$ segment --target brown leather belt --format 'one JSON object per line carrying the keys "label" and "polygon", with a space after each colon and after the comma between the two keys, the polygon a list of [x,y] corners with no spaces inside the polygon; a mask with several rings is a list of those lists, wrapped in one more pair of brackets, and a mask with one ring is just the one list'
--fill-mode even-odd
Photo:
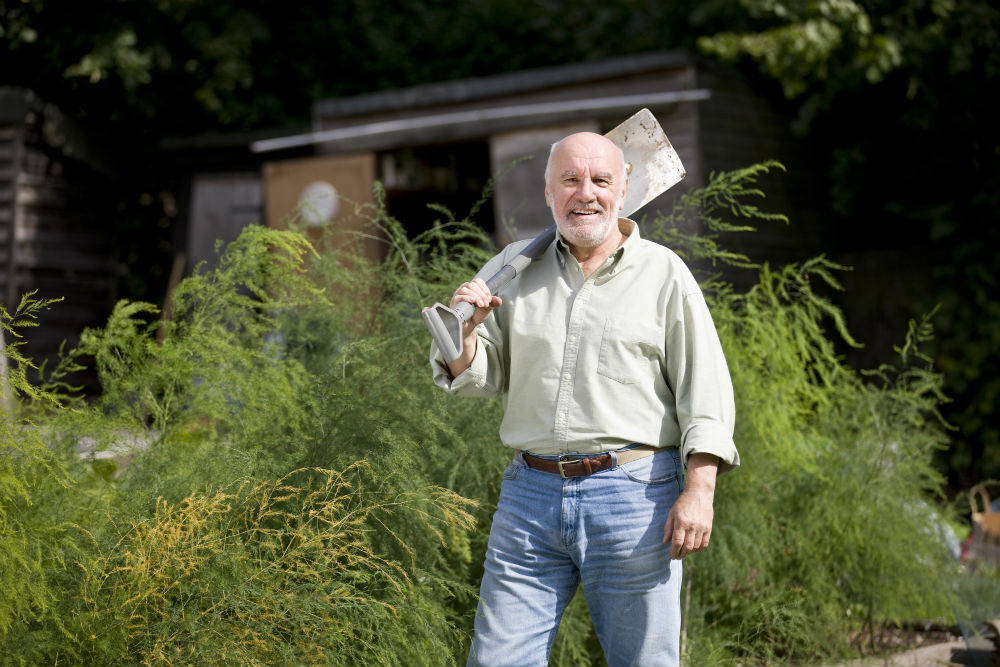
{"label": "brown leather belt", "polygon": [[614,458],[611,453],[575,458],[554,460],[535,456],[527,452],[519,452],[525,464],[530,468],[554,474],[558,474],[565,478],[584,476],[612,468],[617,458],[617,465],[622,465],[651,455],[664,449],[645,445],[626,450],[616,451]]}

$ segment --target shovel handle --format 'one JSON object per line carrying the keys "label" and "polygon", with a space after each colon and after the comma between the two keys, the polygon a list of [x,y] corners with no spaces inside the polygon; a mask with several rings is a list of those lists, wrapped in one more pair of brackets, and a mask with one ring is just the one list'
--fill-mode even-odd
{"label": "shovel handle", "polygon": [[553,224],[537,236],[505,265],[486,281],[486,286],[493,295],[505,286],[536,258],[544,252],[555,238],[557,227]]}
{"label": "shovel handle", "polygon": [[[470,318],[477,308],[472,304],[464,301],[457,304],[453,309],[438,303],[422,312],[424,320],[445,360],[449,362],[456,360],[461,355],[463,347],[462,338],[462,324]],[[539,235],[485,282],[491,294],[495,294],[512,280],[534,259],[542,254],[555,237],[557,225],[553,224]]]}

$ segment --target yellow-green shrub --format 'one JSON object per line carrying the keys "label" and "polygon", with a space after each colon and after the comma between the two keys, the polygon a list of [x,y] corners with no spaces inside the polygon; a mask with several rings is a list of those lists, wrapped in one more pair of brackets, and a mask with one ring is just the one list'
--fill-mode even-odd
{"label": "yellow-green shrub", "polygon": [[95,540],[92,559],[76,563],[84,575],[80,611],[67,626],[79,641],[79,660],[86,664],[200,665],[291,665],[295,664],[394,665],[404,658],[419,663],[425,656],[452,652],[462,636],[443,619],[433,585],[415,562],[392,561],[372,549],[369,533],[382,530],[405,546],[404,537],[392,534],[388,517],[437,535],[443,549],[447,530],[472,528],[467,501],[442,488],[424,489],[421,498],[398,488],[392,478],[376,478],[369,465],[358,463],[343,470],[301,469],[272,482],[245,482],[218,490],[191,494],[175,505],[160,500],[149,518],[114,527],[118,540],[106,547]]}

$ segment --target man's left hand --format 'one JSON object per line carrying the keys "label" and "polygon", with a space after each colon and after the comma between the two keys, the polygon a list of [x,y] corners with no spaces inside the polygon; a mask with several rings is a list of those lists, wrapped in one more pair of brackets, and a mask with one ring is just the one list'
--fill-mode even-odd
{"label": "man's left hand", "polygon": [[705,549],[709,545],[714,515],[713,503],[718,464],[718,458],[708,454],[693,454],[688,458],[685,488],[671,509],[664,528],[664,543],[671,543],[670,558],[681,559],[690,554]]}

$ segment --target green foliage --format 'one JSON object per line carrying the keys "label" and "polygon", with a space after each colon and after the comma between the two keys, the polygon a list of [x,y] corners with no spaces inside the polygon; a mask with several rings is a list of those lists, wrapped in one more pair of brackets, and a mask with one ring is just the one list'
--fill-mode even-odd
{"label": "green foliage", "polygon": [[[717,279],[703,283],[725,351],[737,396],[737,442],[745,465],[720,481],[711,549],[687,561],[686,639],[693,664],[809,664],[869,648],[871,636],[883,625],[917,619],[951,619],[954,600],[950,587],[956,568],[947,553],[942,528],[948,512],[937,508],[942,480],[932,467],[932,454],[947,444],[946,429],[937,409],[944,401],[942,379],[923,350],[932,337],[928,318],[912,324],[903,346],[897,349],[898,365],[886,364],[865,375],[852,370],[838,353],[843,346],[858,346],[830,295],[841,288],[836,273],[845,269],[822,256],[778,269],[762,264],[757,284],[742,294]],[[757,223],[783,220],[747,204],[762,194],[752,187],[764,164],[715,177],[707,187],[682,199],[667,221],[647,233],[701,261],[711,257],[738,266],[751,265],[744,257],[728,257],[711,234],[692,238],[687,221],[701,217],[709,229],[720,228],[714,210],[748,223],[724,229],[741,232]]]}
{"label": "green foliage", "polygon": [[[0,515],[5,591],[0,597],[0,653],[12,664],[461,664],[465,659],[488,530],[508,452],[497,444],[500,402],[456,399],[432,387],[427,364],[428,338],[419,309],[448,294],[493,252],[482,231],[441,208],[439,223],[414,239],[387,213],[379,191],[374,206],[357,209],[372,224],[362,235],[331,232],[311,245],[301,233],[252,227],[222,252],[218,269],[187,277],[174,294],[168,322],[152,304],[121,302],[103,329],[89,331],[65,363],[93,358],[105,391],[91,405],[26,386],[16,407],[35,421],[7,419],[0,443],[14,454],[0,462]],[[766,164],[715,176],[705,189],[686,194],[670,217],[651,221],[645,231],[707,268],[718,262],[759,269],[758,284],[741,294],[716,277],[704,282],[738,392],[738,441],[745,467],[721,479],[712,548],[687,562],[686,649],[691,664],[800,664],[852,655],[851,640],[891,622],[947,618],[953,601],[937,526],[939,480],[929,466],[930,452],[944,443],[939,376],[924,353],[930,324],[917,322],[899,350],[900,362],[860,376],[843,363],[834,340],[852,341],[827,292],[837,288],[837,265],[823,258],[775,269],[725,250],[725,235],[784,219],[758,207],[757,176],[778,165]],[[581,594],[568,608],[552,654],[552,664],[602,664],[603,658]],[[377,238],[383,251],[378,263],[365,259],[365,244]]]}
{"label": "green foliage", "polygon": [[159,500],[150,518],[115,528],[116,541],[104,547],[96,538],[92,560],[78,565],[83,570],[82,611],[71,620],[68,629],[81,639],[78,659],[85,664],[282,664],[376,665],[417,664],[426,656],[453,651],[456,630],[449,625],[434,596],[435,582],[414,580],[425,576],[420,569],[385,559],[371,548],[367,532],[380,528],[407,547],[392,531],[392,523],[412,523],[415,529],[440,534],[442,524],[469,529],[472,518],[464,511],[469,502],[444,489],[427,489],[419,504],[395,486],[393,478],[377,477],[369,466],[359,463],[340,470],[300,469],[272,482],[248,483],[189,496],[175,506]]}
{"label": "green foliage", "polygon": [[[28,383],[25,370],[34,365],[20,353],[23,342],[22,328],[36,326],[36,315],[54,300],[36,300],[31,293],[23,296],[15,312],[10,312],[0,304],[0,451],[0,638],[15,625],[46,619],[57,623],[52,612],[59,593],[50,585],[50,571],[63,565],[58,550],[53,548],[62,537],[63,527],[56,517],[38,511],[39,495],[50,485],[61,485],[67,481],[64,471],[45,445],[34,425],[22,415],[21,400],[57,404],[55,396]],[[3,344],[9,338],[17,339],[11,343]]]}
{"label": "green foliage", "polygon": [[[3,460],[14,502],[3,504],[6,599],[1,600],[0,651],[10,663],[175,664],[419,664],[429,655],[454,656],[464,651],[464,611],[474,593],[454,569],[469,566],[474,503],[429,482],[403,458],[378,449],[381,442],[403,453],[414,443],[405,421],[395,426],[402,440],[341,408],[343,397],[367,417],[382,406],[362,404],[383,359],[364,352],[379,349],[378,326],[371,333],[345,317],[316,281],[338,272],[320,261],[307,273],[305,257],[318,259],[303,235],[252,227],[224,251],[216,270],[186,278],[173,295],[172,320],[158,321],[152,304],[120,302],[104,329],[88,331],[68,362],[92,357],[105,391],[92,406],[49,401],[35,410],[43,427],[31,430],[33,449],[5,429],[4,440],[56,470],[60,459],[68,471],[62,492],[48,486],[25,519],[32,474],[16,455]],[[330,445],[336,469],[300,468],[302,461],[322,454],[319,442]],[[303,324],[327,348],[299,344],[293,324]],[[11,373],[20,391],[38,402],[46,395]],[[359,351],[361,362],[375,369],[352,373]],[[339,375],[328,363],[330,350],[338,355]],[[389,384],[376,387],[387,400],[393,395]],[[26,298],[24,313],[43,306]],[[329,426],[338,442],[321,439]],[[431,463],[453,462],[429,455]]]}
{"label": "green foliage", "polygon": [[48,299],[42,300],[33,298],[36,290],[22,296],[16,309],[12,313],[0,303],[0,372],[0,400],[5,408],[9,409],[11,401],[18,396],[23,396],[33,399],[51,399],[52,395],[36,388],[27,379],[27,369],[38,369],[33,363],[20,352],[25,342],[21,330],[38,326],[37,319],[40,312],[47,309],[62,299]]}
{"label": "green foliage", "polygon": [[[436,484],[480,502],[473,512],[478,526],[488,527],[499,486],[497,472],[505,465],[506,453],[496,445],[496,430],[501,415],[499,402],[456,401],[431,385],[428,370],[428,333],[419,315],[421,308],[448,293],[489,258],[488,241],[481,229],[446,212],[435,228],[410,240],[400,222],[388,215],[380,189],[375,204],[358,212],[370,219],[370,234],[384,242],[384,257],[377,266],[358,258],[363,237],[332,232],[318,243],[322,250],[310,269],[329,287],[330,308],[292,313],[282,322],[288,348],[316,373],[316,393],[321,407],[305,461],[312,465],[337,467],[362,456],[384,473],[407,471],[402,484]],[[476,591],[487,534],[481,529],[472,534],[447,535],[452,550],[436,565],[455,581],[465,582]],[[476,601],[464,593],[462,606],[454,611],[463,627],[470,627]],[[429,536],[416,533],[408,541],[420,553]]]}
{"label": "green foliage", "polygon": [[[886,25],[873,20],[871,13],[864,5],[848,0],[822,0],[818,2],[746,1],[742,3],[754,19],[770,18],[779,24],[751,33],[727,32],[699,39],[699,46],[705,51],[732,62],[745,53],[755,59],[764,72],[779,80],[787,97],[795,97],[808,91],[813,83],[837,76],[856,76],[875,84],[900,64],[902,47],[898,35]],[[946,17],[954,9],[953,2],[932,2],[932,11],[939,20]]]}
{"label": "green foliage", "polygon": [[721,263],[737,267],[752,268],[757,266],[748,257],[728,250],[719,243],[720,233],[756,231],[752,223],[789,222],[785,215],[762,210],[753,200],[765,197],[765,192],[754,186],[758,178],[774,169],[785,171],[784,165],[776,161],[769,160],[742,169],[710,175],[709,181],[704,187],[684,192],[671,212],[647,222],[647,234],[674,250],[695,268],[706,262],[712,266]]}
{"label": "green foliage", "polygon": [[911,331],[901,355],[902,367],[884,367],[868,383],[840,362],[823,327],[831,306],[811,289],[807,275],[829,266],[821,260],[773,274],[765,268],[761,283],[745,295],[721,294],[712,304],[737,390],[739,422],[736,437],[749,467],[721,483],[711,550],[693,559],[689,571],[694,588],[692,640],[696,646],[712,637],[729,655],[754,664],[814,662],[830,655],[846,655],[850,636],[872,636],[883,624],[918,619],[949,620],[952,616],[951,582],[957,569],[945,548],[943,512],[934,509],[942,481],[931,466],[932,450],[947,443],[938,413],[941,380],[916,353],[926,327]]}
{"label": "green foliage", "polygon": [[[1000,73],[1000,64],[994,51],[997,38],[994,30],[999,15],[989,3],[972,0],[945,0],[898,2],[855,2],[851,0],[822,0],[816,3],[799,0],[739,0],[753,28],[700,37],[697,44],[704,51],[731,63],[749,55],[763,72],[779,82],[787,98],[804,97],[803,121],[829,106],[837,95],[882,83],[891,74],[902,70],[908,78],[905,96],[911,101],[928,94],[934,72],[914,69],[922,60],[943,58],[951,75],[964,75],[979,69],[991,79]],[[987,60],[977,63],[975,54],[983,55]]]}
{"label": "green foliage", "polygon": [[[310,441],[309,422],[317,407],[309,392],[313,379],[296,359],[285,356],[276,337],[282,311],[325,305],[321,290],[311,284],[303,271],[303,257],[312,251],[304,237],[278,233],[260,226],[251,226],[226,250],[216,271],[196,274],[182,282],[173,294],[172,320],[164,322],[153,318],[158,312],[152,304],[119,302],[104,329],[84,332],[78,353],[92,356],[103,388],[101,410],[121,428],[130,429],[146,444],[140,477],[128,481],[144,488],[154,498],[161,495],[173,501],[178,490],[189,489],[199,477],[211,483],[224,467],[269,477],[288,470]],[[183,455],[194,465],[176,466],[176,456]]]}

